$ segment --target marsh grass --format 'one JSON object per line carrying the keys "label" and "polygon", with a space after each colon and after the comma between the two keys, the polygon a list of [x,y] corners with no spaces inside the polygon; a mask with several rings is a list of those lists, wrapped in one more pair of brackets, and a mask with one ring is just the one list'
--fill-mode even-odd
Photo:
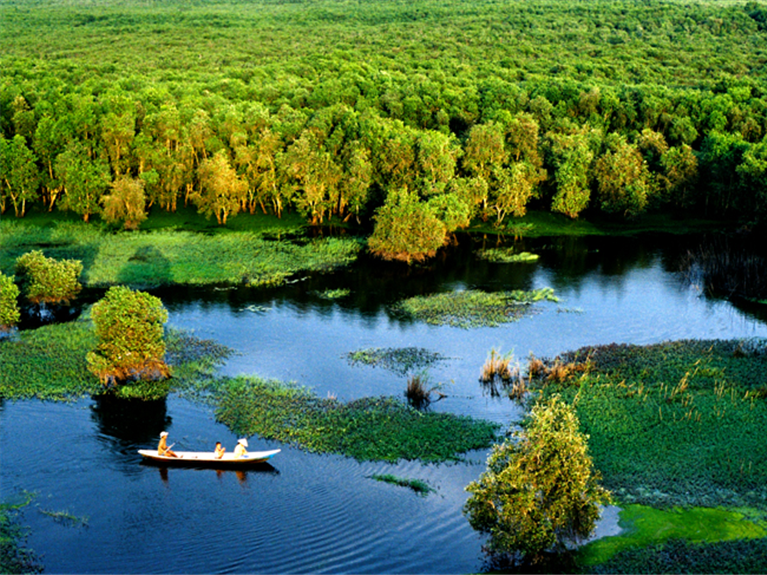
{"label": "marsh grass", "polygon": [[367,348],[350,352],[346,356],[347,360],[352,366],[360,364],[375,367],[382,367],[399,375],[407,375],[415,371],[421,371],[431,366],[448,359],[440,354],[423,348],[411,347],[403,348]]}
{"label": "marsh grass", "polygon": [[493,348],[488,358],[481,368],[480,381],[484,383],[490,383],[499,379],[505,382],[511,381],[513,375],[513,371],[510,365],[513,358],[512,352],[503,356]]}
{"label": "marsh grass", "polygon": [[488,448],[495,441],[499,426],[495,423],[446,413],[421,412],[400,401],[387,397],[364,398],[346,403],[331,399],[321,399],[302,386],[276,381],[242,376],[235,378],[223,378],[216,381],[216,418],[236,433],[248,436],[256,434],[265,439],[276,439],[316,453],[337,453],[363,461],[379,461],[418,460],[428,463],[457,461],[469,450]]}
{"label": "marsh grass", "polygon": [[47,257],[77,259],[83,263],[82,283],[88,287],[105,287],[115,285],[127,285],[144,288],[175,284],[192,285],[227,284],[231,285],[268,286],[280,285],[293,275],[304,272],[327,271],[354,262],[363,244],[356,239],[330,237],[277,239],[265,232],[232,231],[209,234],[169,229],[161,229],[145,232],[127,232],[107,233],[100,228],[82,223],[61,222],[45,227],[2,221],[0,225],[0,269],[11,274],[15,258],[32,249],[42,249]]}
{"label": "marsh grass", "polygon": [[533,384],[545,394],[558,393],[575,404],[584,432],[590,436],[589,447],[596,465],[603,474],[605,486],[624,504],[639,503],[660,506],[683,505],[711,507],[720,506],[749,506],[767,510],[767,444],[764,440],[764,431],[767,427],[767,403],[761,395],[767,364],[767,355],[759,352],[744,355],[742,341],[679,341],[647,346],[611,345],[583,349],[560,356],[557,360],[562,366],[581,362],[588,357],[592,368],[566,380],[533,379]]}
{"label": "marsh grass", "polygon": [[405,396],[409,404],[413,407],[420,410],[428,407],[434,401],[433,396],[436,393],[438,400],[446,397],[443,393],[439,391],[440,385],[433,386],[429,387],[429,379],[427,374],[424,372],[410,377],[409,376],[405,392]]}
{"label": "marsh grass", "polygon": [[532,304],[542,301],[559,302],[552,288],[542,288],[537,290],[527,291],[520,290],[496,292],[486,292],[479,290],[467,290],[412,297],[397,303],[393,307],[394,312],[413,320],[422,321],[432,325],[446,325],[467,329],[482,327],[496,327],[502,324],[515,321],[535,310]]}
{"label": "marsh grass", "polygon": [[411,479],[399,477],[391,474],[374,474],[368,477],[374,480],[408,488],[412,490],[419,495],[424,497],[431,493],[436,492],[437,491],[426,482],[418,479]]}

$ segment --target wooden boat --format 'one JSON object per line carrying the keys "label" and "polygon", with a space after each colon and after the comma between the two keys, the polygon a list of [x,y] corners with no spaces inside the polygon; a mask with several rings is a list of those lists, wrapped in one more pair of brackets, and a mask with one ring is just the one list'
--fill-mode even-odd
{"label": "wooden boat", "polygon": [[159,455],[157,449],[142,449],[137,451],[146,460],[167,464],[180,465],[217,466],[224,466],[228,467],[243,466],[265,462],[281,451],[280,449],[265,451],[257,451],[249,452],[244,456],[235,458],[233,453],[226,453],[220,458],[216,458],[213,452],[204,452],[174,451],[178,457],[171,457],[163,455]]}

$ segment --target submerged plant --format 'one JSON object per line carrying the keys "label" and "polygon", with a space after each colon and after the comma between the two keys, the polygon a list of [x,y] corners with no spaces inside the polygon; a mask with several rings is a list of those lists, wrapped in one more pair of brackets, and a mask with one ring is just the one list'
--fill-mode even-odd
{"label": "submerged plant", "polygon": [[402,478],[391,474],[374,474],[368,477],[375,480],[411,489],[419,495],[426,497],[429,493],[436,492],[436,490],[423,480]]}
{"label": "submerged plant", "polygon": [[411,347],[403,348],[367,348],[348,353],[346,357],[351,365],[361,364],[373,367],[379,366],[401,375],[405,375],[416,370],[422,370],[447,359],[440,354],[423,348]]}

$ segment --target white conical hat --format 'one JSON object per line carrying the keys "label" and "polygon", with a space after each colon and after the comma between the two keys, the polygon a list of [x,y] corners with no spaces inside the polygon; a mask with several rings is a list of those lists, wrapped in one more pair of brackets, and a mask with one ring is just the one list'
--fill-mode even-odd
{"label": "white conical hat", "polygon": [[247,447],[248,445],[247,439],[243,438],[242,438],[238,440],[238,443],[242,444],[243,446]]}

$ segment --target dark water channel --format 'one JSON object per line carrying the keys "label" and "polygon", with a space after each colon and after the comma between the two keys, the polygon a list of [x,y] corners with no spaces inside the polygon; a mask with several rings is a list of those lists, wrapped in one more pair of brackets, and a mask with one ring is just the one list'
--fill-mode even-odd
{"label": "dark water channel", "polygon": [[[7,498],[23,489],[37,494],[23,519],[32,530],[27,544],[41,555],[47,573],[469,573],[482,569],[481,541],[461,514],[466,485],[483,471],[486,453],[473,453],[465,464],[440,465],[361,463],[342,457],[310,454],[279,443],[250,438],[251,450],[282,448],[271,464],[244,472],[166,468],[142,464],[135,450],[155,446],[158,431],[166,429],[179,450],[209,450],[217,439],[232,449],[237,438],[213,418],[211,408],[173,395],[163,402],[137,408],[87,400],[66,404],[25,401],[0,403],[0,497]],[[565,239],[528,241],[524,248],[542,256],[536,264],[490,264],[477,259],[474,252],[492,239],[466,238],[430,266],[412,268],[362,259],[351,270],[309,277],[276,290],[166,290],[159,293],[170,312],[170,324],[219,341],[238,351],[222,369],[227,374],[246,373],[300,382],[322,396],[332,394],[343,400],[372,395],[403,395],[407,377],[383,369],[349,364],[346,353],[369,347],[422,347],[448,358],[428,370],[428,379],[447,396],[432,408],[511,424],[522,415],[516,404],[486,395],[478,381],[479,370],[493,348],[523,361],[532,353],[541,358],[586,345],[616,342],[644,344],[673,339],[767,337],[767,313],[706,298],[678,274],[679,257],[695,239],[646,237],[641,239]],[[503,327],[468,330],[406,321],[391,312],[390,305],[405,296],[461,289],[531,289],[552,286],[562,301],[536,304],[536,313]],[[427,481],[437,491],[426,497],[369,478],[378,472]],[[348,296],[330,301],[321,297],[326,290],[348,288]]]}

